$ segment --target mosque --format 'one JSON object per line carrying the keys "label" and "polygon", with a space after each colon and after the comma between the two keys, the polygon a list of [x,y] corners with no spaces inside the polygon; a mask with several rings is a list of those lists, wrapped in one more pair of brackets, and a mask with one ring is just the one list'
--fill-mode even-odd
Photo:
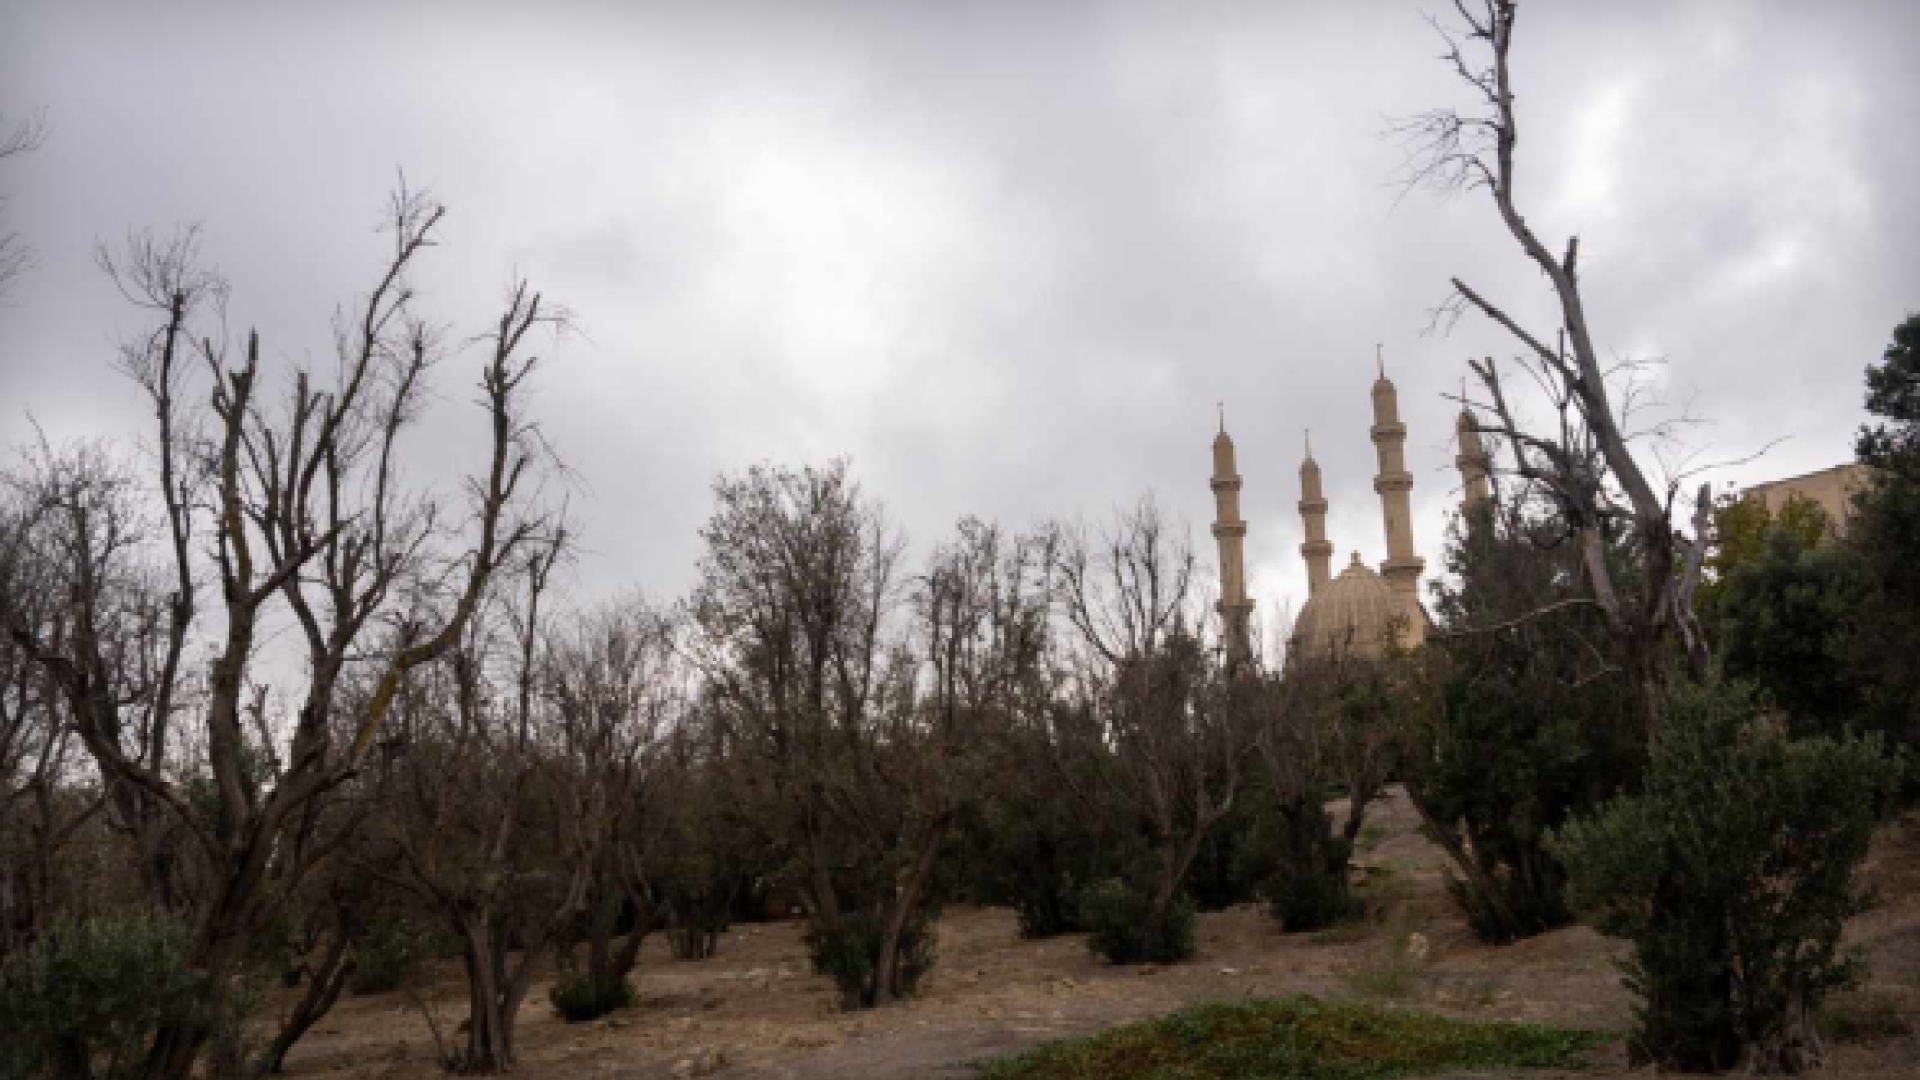
{"label": "mosque", "polygon": [[[1300,470],[1301,492],[1299,504],[1306,538],[1300,549],[1307,566],[1308,599],[1295,618],[1287,649],[1289,663],[1346,656],[1376,657],[1389,648],[1414,649],[1422,644],[1432,621],[1418,597],[1425,560],[1415,552],[1410,517],[1411,474],[1403,456],[1407,429],[1398,417],[1397,392],[1378,357],[1379,374],[1372,387],[1373,423],[1369,431],[1378,457],[1374,488],[1380,498],[1387,556],[1377,570],[1364,563],[1356,550],[1337,578],[1330,573],[1333,547],[1326,535],[1327,502],[1309,436]],[[1211,528],[1218,547],[1220,578],[1219,614],[1229,663],[1245,663],[1252,657],[1252,599],[1247,596],[1244,563],[1245,522],[1240,516],[1241,478],[1236,470],[1235,449],[1223,418],[1213,444],[1213,474],[1210,485],[1216,500],[1216,519]],[[1463,481],[1465,506],[1491,499],[1490,461],[1471,412],[1463,407],[1456,426],[1459,449],[1455,462]]]}

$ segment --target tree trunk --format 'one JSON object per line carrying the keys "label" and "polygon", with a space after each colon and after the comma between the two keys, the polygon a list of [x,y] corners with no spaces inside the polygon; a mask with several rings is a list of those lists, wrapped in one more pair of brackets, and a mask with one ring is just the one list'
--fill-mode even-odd
{"label": "tree trunk", "polygon": [[907,989],[902,982],[900,968],[900,947],[905,930],[919,907],[921,894],[930,878],[951,823],[951,815],[943,815],[924,838],[911,866],[906,881],[899,886],[887,915],[873,975],[872,996],[875,1004],[889,1003],[905,996]]}
{"label": "tree trunk", "polygon": [[485,913],[467,916],[463,921],[463,932],[466,939],[465,960],[468,973],[470,1005],[467,1046],[462,1060],[456,1063],[460,1072],[492,1074],[504,1071],[511,1063],[510,1047],[501,1010],[499,936]]}
{"label": "tree trunk", "polygon": [[320,965],[311,974],[306,992],[263,1055],[262,1071],[269,1073],[282,1073],[286,1055],[297,1041],[336,1004],[341,992],[350,979],[356,966],[349,935],[344,929],[338,929]]}
{"label": "tree trunk", "polygon": [[1777,1031],[1746,1047],[1743,1053],[1747,1072],[1762,1074],[1798,1074],[1820,1068],[1825,1059],[1824,1046],[1816,1028],[1813,1011],[1803,990],[1795,990],[1790,993],[1781,1027]]}

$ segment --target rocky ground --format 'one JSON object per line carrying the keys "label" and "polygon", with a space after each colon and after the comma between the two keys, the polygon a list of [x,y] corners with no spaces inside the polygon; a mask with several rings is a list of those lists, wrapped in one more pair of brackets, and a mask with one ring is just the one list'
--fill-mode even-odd
{"label": "rocky ground", "polygon": [[[1502,948],[1478,944],[1446,901],[1441,876],[1444,856],[1417,835],[1415,814],[1397,795],[1373,810],[1361,858],[1365,893],[1382,912],[1366,923],[1320,935],[1286,936],[1255,906],[1201,916],[1197,957],[1184,965],[1113,968],[1088,952],[1081,937],[1020,941],[1011,911],[951,908],[940,922],[939,961],[922,995],[906,1005],[856,1014],[837,1012],[831,983],[809,971],[797,923],[742,927],[725,938],[718,956],[702,963],[669,960],[663,941],[651,941],[637,978],[640,1004],[603,1022],[568,1026],[546,1006],[546,982],[537,984],[518,1022],[521,1076],[542,1080],[579,1077],[637,1080],[693,1075],[765,1079],[964,1077],[965,1063],[1211,999],[1302,992],[1354,995],[1461,1016],[1625,1030],[1630,1007],[1611,962],[1620,945],[1578,927]],[[1867,869],[1881,903],[1850,925],[1850,937],[1869,952],[1873,972],[1867,987],[1835,1004],[1852,1015],[1901,1017],[1920,1029],[1920,816],[1911,816],[1884,834]],[[420,1010],[398,993],[346,999],[290,1056],[287,1073],[392,1080],[439,1077],[432,1039]],[[1920,1034],[1837,1044],[1831,1075],[1873,1077],[1920,1076]],[[464,1016],[463,984],[456,964],[437,971],[426,995],[449,1029]],[[1583,1076],[1630,1076],[1617,1043]],[[1424,936],[1425,959],[1412,960],[1404,946],[1416,934]]]}

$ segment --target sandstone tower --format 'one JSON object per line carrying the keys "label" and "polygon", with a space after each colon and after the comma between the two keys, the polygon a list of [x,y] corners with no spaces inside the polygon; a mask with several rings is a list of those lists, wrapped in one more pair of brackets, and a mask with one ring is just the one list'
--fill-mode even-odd
{"label": "sandstone tower", "polygon": [[1323,493],[1320,467],[1312,456],[1310,431],[1306,438],[1305,457],[1300,467],[1301,495],[1298,508],[1304,520],[1306,541],[1299,547],[1308,569],[1309,597],[1317,594],[1329,583],[1332,546],[1327,540],[1325,522],[1328,505]]}
{"label": "sandstone tower", "polygon": [[1218,608],[1229,667],[1238,667],[1249,662],[1251,655],[1250,623],[1253,601],[1247,597],[1244,564],[1244,542],[1246,523],[1241,519],[1239,503],[1242,481],[1236,470],[1234,445],[1224,426],[1223,410],[1219,431],[1213,443],[1213,473],[1210,484],[1216,503],[1216,519],[1211,527],[1218,549],[1220,580]]}
{"label": "sandstone tower", "polygon": [[1477,422],[1470,408],[1463,403],[1456,427],[1459,451],[1455,459],[1463,483],[1463,510],[1471,523],[1475,509],[1490,504],[1492,496],[1490,479],[1491,461],[1484,444]]}
{"label": "sandstone tower", "polygon": [[1378,468],[1373,487],[1380,496],[1388,558],[1381,564],[1380,574],[1397,597],[1404,612],[1403,645],[1412,647],[1424,639],[1425,619],[1418,597],[1418,583],[1425,561],[1414,553],[1410,505],[1413,476],[1405,469],[1404,446],[1407,428],[1399,419],[1397,409],[1397,390],[1384,374],[1384,363],[1377,353],[1378,375],[1372,389],[1374,421],[1370,434],[1376,448]]}

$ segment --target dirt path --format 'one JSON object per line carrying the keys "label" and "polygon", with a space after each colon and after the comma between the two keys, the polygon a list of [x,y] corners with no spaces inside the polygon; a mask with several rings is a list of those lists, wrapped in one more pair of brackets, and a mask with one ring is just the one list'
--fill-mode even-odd
{"label": "dirt path", "polygon": [[[1611,963],[1620,945],[1578,927],[1498,949],[1476,943],[1446,899],[1441,874],[1443,855],[1416,834],[1417,817],[1397,794],[1370,813],[1362,892],[1390,914],[1325,935],[1281,935],[1262,910],[1249,906],[1200,917],[1197,958],[1182,965],[1113,968],[1088,952],[1081,937],[1020,941],[1011,911],[955,908],[941,919],[938,962],[921,997],[904,1005],[857,1014],[837,1012],[830,983],[810,973],[797,924],[745,927],[727,936],[717,957],[703,962],[673,962],[660,941],[650,942],[637,979],[641,1004],[599,1024],[564,1025],[546,1005],[544,982],[536,987],[520,1017],[520,1076],[543,1080],[582,1077],[635,1080],[672,1077],[676,1065],[725,1058],[715,1076],[791,1080],[901,1080],[966,1075],[966,1062],[1164,1012],[1201,1000],[1293,993],[1358,994],[1469,1018],[1508,1019],[1623,1030],[1630,1021],[1629,1003]],[[423,1080],[440,1077],[425,1023],[397,994],[347,999],[289,1057],[288,1075],[353,1077],[357,1080]],[[1868,869],[1884,902],[1850,926],[1850,937],[1869,952],[1874,974],[1866,999],[1920,1026],[1920,817],[1912,817],[1882,840]],[[1834,1076],[1920,1077],[1920,1035],[1837,1049]],[[465,1015],[459,973],[452,964],[437,972],[432,994],[448,1027]],[[1394,940],[1425,934],[1431,951],[1421,964],[1395,959]],[[1616,1048],[1611,1063],[1583,1077],[1626,1075]]]}

